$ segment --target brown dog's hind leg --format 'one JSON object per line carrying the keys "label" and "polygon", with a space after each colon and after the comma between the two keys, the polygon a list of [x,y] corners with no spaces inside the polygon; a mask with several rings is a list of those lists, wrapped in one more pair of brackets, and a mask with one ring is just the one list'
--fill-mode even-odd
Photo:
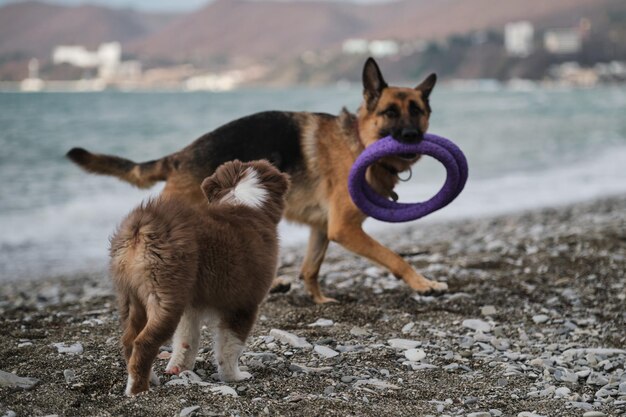
{"label": "brown dog's hind leg", "polygon": [[127,365],[128,373],[128,381],[126,389],[126,395],[134,395],[144,391],[148,390],[152,372],[152,365],[159,351],[159,347],[169,339],[173,334],[182,315],[183,309],[173,303],[169,303],[158,300],[156,296],[152,294],[148,297],[147,306],[147,322],[145,326],[133,341],[132,352]]}
{"label": "brown dog's hind leg", "polygon": [[122,349],[127,364],[130,359],[133,348],[133,344],[138,334],[142,331],[146,324],[147,320],[145,309],[135,300],[131,301],[131,297],[129,294],[120,295],[119,307],[122,324],[123,332],[121,339]]}
{"label": "brown dog's hind leg", "polygon": [[329,238],[355,253],[365,257],[385,267],[397,277],[402,279],[414,290],[420,293],[441,292],[448,290],[447,284],[430,280],[415,271],[404,259],[372,238],[363,231],[360,219],[361,215],[351,201],[339,200],[333,200],[338,203],[333,205],[329,213]]}
{"label": "brown dog's hind leg", "polygon": [[318,280],[318,276],[321,265],[324,259],[327,248],[328,248],[329,240],[326,232],[314,227],[311,227],[309,240],[306,254],[301,268],[300,277],[304,282],[305,287],[315,303],[319,304],[338,301],[334,299],[324,296],[320,288]]}

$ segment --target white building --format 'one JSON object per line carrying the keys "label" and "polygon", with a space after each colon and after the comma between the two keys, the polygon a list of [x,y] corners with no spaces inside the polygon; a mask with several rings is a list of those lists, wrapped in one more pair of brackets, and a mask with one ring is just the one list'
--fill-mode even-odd
{"label": "white building", "polygon": [[74,46],[63,45],[55,47],[53,51],[52,58],[54,65],[67,64],[82,68],[93,68],[98,65],[99,59],[97,53],[88,51],[84,46]]}
{"label": "white building", "polygon": [[561,30],[557,30],[547,31],[544,35],[544,46],[547,51],[554,54],[571,54],[580,51],[582,43],[581,37],[579,31],[575,29],[563,29]]}
{"label": "white building", "polygon": [[513,22],[505,25],[504,38],[506,52],[510,56],[525,57],[529,55],[533,52],[534,32],[534,27],[529,21],[520,21],[518,22]]}
{"label": "white building", "polygon": [[54,64],[69,64],[81,68],[97,68],[98,72],[98,77],[104,80],[119,79],[133,79],[138,78],[141,74],[142,69],[140,61],[122,61],[122,50],[120,42],[101,43],[96,51],[89,51],[83,45],[72,46],[64,45],[58,46],[53,50],[52,59]]}
{"label": "white building", "polygon": [[369,47],[369,51],[373,57],[380,57],[396,55],[398,54],[400,49],[398,43],[394,41],[390,40],[375,40],[370,42]]}
{"label": "white building", "polygon": [[377,40],[369,41],[365,39],[360,39],[357,38],[353,39],[349,39],[343,42],[342,49],[345,54],[370,54],[374,57],[380,57],[396,55],[400,52],[400,46],[396,41],[390,40]]}
{"label": "white building", "polygon": [[369,42],[365,39],[348,39],[343,42],[342,49],[344,53],[349,54],[366,54],[369,49]]}

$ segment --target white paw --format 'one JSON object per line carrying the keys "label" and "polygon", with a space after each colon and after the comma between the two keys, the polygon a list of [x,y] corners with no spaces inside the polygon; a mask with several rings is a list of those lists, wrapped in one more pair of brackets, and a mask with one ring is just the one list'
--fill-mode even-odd
{"label": "white paw", "polygon": [[125,391],[125,395],[129,397],[131,397],[132,396],[131,391],[132,386],[134,382],[133,378],[129,375],[128,376],[127,383]]}
{"label": "white paw", "polygon": [[237,381],[246,380],[252,378],[252,374],[248,372],[242,371],[240,371],[238,376]]}
{"label": "white paw", "polygon": [[224,382],[235,382],[245,380],[252,378],[252,374],[248,372],[242,371],[235,371],[237,372],[229,373],[222,373],[218,374],[219,381],[220,380]]}

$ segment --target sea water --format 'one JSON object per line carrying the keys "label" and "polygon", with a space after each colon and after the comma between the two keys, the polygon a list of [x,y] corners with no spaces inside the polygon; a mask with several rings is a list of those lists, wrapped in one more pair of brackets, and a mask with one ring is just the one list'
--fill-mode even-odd
{"label": "sea water", "polygon": [[[35,279],[46,276],[106,270],[109,237],[125,214],[142,200],[159,192],[163,185],[158,185],[149,190],[139,190],[114,178],[85,173],[63,156],[71,147],[80,146],[93,152],[114,154],[137,161],[155,159],[178,150],[204,133],[238,117],[265,110],[317,111],[337,114],[344,106],[354,112],[360,103],[360,88],[342,88],[266,90],[247,90],[219,93],[139,93],[133,92],[0,94],[0,280]],[[367,220],[366,227],[373,235],[398,231],[410,224],[492,215],[538,207],[554,206],[626,192],[626,87],[611,86],[591,89],[469,90],[438,86],[431,97],[432,113],[430,131],[449,138],[459,145],[468,158],[470,173],[466,189],[451,205],[417,222],[391,226],[374,220]],[[401,202],[423,201],[438,191],[445,178],[444,167],[425,156],[414,168],[412,179],[397,188]],[[282,245],[304,244],[307,236],[306,228],[290,224],[280,224]]]}

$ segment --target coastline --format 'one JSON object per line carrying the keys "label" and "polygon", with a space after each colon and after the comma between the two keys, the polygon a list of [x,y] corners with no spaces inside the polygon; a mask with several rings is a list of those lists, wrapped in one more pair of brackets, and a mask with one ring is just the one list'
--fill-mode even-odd
{"label": "coastline", "polygon": [[[186,415],[357,415],[361,416],[402,415],[516,415],[579,416],[594,410],[609,415],[626,413],[626,255],[626,197],[613,197],[571,205],[477,219],[410,225],[402,232],[381,239],[429,278],[447,281],[451,291],[440,297],[420,296],[377,266],[332,244],[321,272],[323,290],[339,304],[314,306],[296,278],[305,247],[284,248],[278,275],[293,282],[291,292],[268,296],[241,361],[255,377],[249,381],[221,385],[210,377],[214,371],[209,332],[204,330],[196,373],[202,381],[184,378],[165,386],[164,359],[154,364],[163,385],[135,399],[122,396],[127,377],[118,347],[119,333],[115,303],[108,278],[103,273],[30,281],[2,283],[0,298],[0,347],[0,370],[39,380],[31,389],[0,386],[0,413],[20,415],[179,415],[185,408],[199,406]],[[283,344],[270,335],[272,328],[291,332],[322,348],[297,348]],[[53,343],[80,344],[82,353],[59,353]],[[333,320],[330,326],[309,326],[321,318]]]}

